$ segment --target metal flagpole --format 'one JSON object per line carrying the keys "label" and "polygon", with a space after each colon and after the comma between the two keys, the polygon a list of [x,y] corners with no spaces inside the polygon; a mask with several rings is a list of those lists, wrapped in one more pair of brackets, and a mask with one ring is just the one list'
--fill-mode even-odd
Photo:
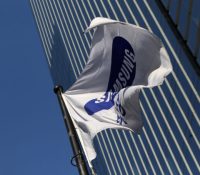
{"label": "metal flagpole", "polygon": [[60,86],[55,86],[54,91],[57,95],[58,100],[61,108],[62,109],[63,117],[65,124],[66,127],[69,135],[70,140],[73,150],[74,155],[76,155],[72,158],[72,162],[74,158],[76,160],[76,164],[78,168],[80,175],[89,175],[88,171],[86,167],[86,163],[84,159],[82,154],[81,149],[78,138],[76,131],[68,111],[66,107],[62,98],[61,94],[63,90],[64,89]]}

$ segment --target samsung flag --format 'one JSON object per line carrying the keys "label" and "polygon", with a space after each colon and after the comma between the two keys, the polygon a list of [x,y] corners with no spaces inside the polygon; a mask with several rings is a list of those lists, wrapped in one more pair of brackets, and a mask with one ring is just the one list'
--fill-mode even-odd
{"label": "samsung flag", "polygon": [[93,147],[92,140],[97,133],[108,128],[115,128],[128,129],[136,132],[142,128],[143,123],[139,101],[139,93],[142,88],[151,88],[155,86],[161,85],[165,77],[173,70],[167,53],[160,40],[155,35],[144,29],[137,26],[104,18],[95,18],[91,23],[87,30],[95,28],[95,32],[92,41],[90,56],[84,69],[80,76],[70,89],[63,94],[63,98],[75,125],[87,157],[90,161],[96,157],[96,153]]}

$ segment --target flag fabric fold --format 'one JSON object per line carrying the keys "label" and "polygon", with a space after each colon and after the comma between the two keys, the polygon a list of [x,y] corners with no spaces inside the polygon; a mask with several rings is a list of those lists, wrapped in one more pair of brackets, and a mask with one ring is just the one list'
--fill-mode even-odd
{"label": "flag fabric fold", "polygon": [[62,95],[67,108],[71,116],[75,126],[87,158],[90,161],[96,157],[96,153],[93,146],[92,140],[97,133],[105,129],[110,128],[128,129],[137,132],[142,128],[143,124],[142,115],[139,100],[139,96],[141,88],[151,88],[162,84],[166,76],[173,70],[167,53],[163,45],[158,37],[143,28],[130,24],[104,18],[95,18],[86,31],[96,28],[92,40],[90,55],[86,65],[83,71],[75,83],[65,92]]}

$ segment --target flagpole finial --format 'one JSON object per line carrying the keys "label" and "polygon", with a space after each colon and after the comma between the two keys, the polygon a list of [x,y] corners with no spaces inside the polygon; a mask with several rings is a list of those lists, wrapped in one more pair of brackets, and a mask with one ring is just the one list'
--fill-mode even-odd
{"label": "flagpole finial", "polygon": [[63,92],[63,87],[59,85],[56,85],[54,88],[54,93],[56,93],[57,95],[58,91]]}

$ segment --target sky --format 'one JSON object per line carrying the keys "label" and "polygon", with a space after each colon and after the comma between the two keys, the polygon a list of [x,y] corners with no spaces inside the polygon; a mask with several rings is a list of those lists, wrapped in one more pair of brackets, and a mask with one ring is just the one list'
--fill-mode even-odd
{"label": "sky", "polygon": [[56,96],[53,91],[53,85],[47,63],[40,40],[29,2],[29,0],[1,0],[0,3],[0,175],[55,175],[74,175],[78,174],[77,168],[71,165],[70,160],[73,155],[59,105]]}

